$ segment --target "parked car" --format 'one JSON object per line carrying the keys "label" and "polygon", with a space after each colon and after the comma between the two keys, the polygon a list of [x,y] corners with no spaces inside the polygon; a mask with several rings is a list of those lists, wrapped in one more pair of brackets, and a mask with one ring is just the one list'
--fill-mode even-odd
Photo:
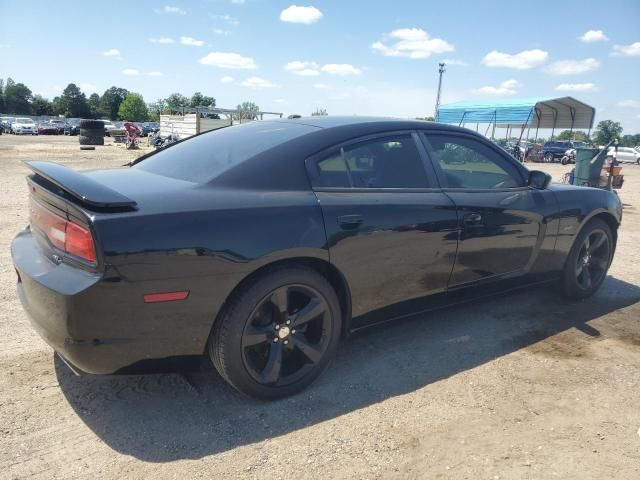
{"label": "parked car", "polygon": [[105,136],[110,136],[110,132],[113,130],[117,130],[118,128],[116,125],[109,120],[101,120],[104,122]]}
{"label": "parked car", "polygon": [[48,122],[45,122],[38,124],[37,129],[38,134],[43,135],[58,135],[59,133],[59,127],[55,124]]}
{"label": "parked car", "polygon": [[565,155],[566,151],[576,147],[572,141],[548,141],[543,146],[542,152],[545,162],[552,162],[557,159],[561,159]]}
{"label": "parked car", "polygon": [[549,174],[529,170],[489,140],[470,130],[432,122],[350,117],[311,117],[299,119],[254,122],[207,132],[135,159],[125,168],[79,172],[51,162],[27,162],[33,173],[28,176],[31,225],[14,238],[11,248],[20,299],[36,330],[75,371],[96,374],[123,373],[149,365],[154,359],[208,355],[224,379],[244,394],[270,399],[293,394],[308,386],[327,368],[343,335],[363,327],[530,284],[549,281],[570,299],[588,298],[601,286],[613,257],[623,205],[612,191],[551,183]]}
{"label": "parked car", "polygon": [[65,129],[68,124],[69,123],[65,120],[59,119],[61,120],[57,120],[53,119],[55,120],[50,120],[50,122],[49,123],[57,128],[58,134],[63,134]]}
{"label": "parked car", "polygon": [[634,148],[628,147],[618,147],[617,154],[614,147],[610,147],[607,153],[608,157],[616,157],[617,162],[624,163],[634,163],[640,165],[640,151]]}
{"label": "parked car", "polygon": [[142,123],[136,124],[141,131],[141,136],[144,137],[148,137],[154,130],[154,129],[150,122],[146,122]]}
{"label": "parked car", "polygon": [[79,135],[80,125],[79,127],[80,120],[70,120],[65,126],[63,134],[72,136]]}
{"label": "parked car", "polygon": [[3,132],[4,133],[11,133],[11,126],[14,119],[13,117],[3,117],[1,118],[0,119],[0,128]]}
{"label": "parked car", "polygon": [[36,135],[38,134],[37,127],[36,123],[32,119],[28,118],[18,117],[13,122],[11,126],[11,132],[15,134],[27,134]]}

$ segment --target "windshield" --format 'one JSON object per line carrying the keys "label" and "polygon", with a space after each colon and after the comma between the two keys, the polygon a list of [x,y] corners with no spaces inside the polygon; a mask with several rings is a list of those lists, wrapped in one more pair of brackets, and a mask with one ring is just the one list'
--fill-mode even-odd
{"label": "windshield", "polygon": [[16,123],[21,124],[30,124],[34,122],[30,119],[24,118],[17,118],[15,121]]}
{"label": "windshield", "polygon": [[257,121],[250,123],[218,129],[192,138],[172,146],[149,157],[133,167],[161,175],[193,182],[203,183],[213,179],[222,173],[260,153],[292,139],[316,130],[317,128],[301,124]]}

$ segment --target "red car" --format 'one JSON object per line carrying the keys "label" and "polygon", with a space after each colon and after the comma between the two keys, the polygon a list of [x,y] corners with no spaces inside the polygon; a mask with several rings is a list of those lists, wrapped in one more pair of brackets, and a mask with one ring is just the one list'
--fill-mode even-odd
{"label": "red car", "polygon": [[60,133],[57,125],[50,123],[43,123],[38,125],[37,130],[37,131],[39,135],[57,135]]}

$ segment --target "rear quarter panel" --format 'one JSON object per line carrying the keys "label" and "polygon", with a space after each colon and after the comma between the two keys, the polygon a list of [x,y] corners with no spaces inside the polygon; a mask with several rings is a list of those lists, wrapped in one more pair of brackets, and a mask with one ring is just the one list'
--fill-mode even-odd
{"label": "rear quarter panel", "polygon": [[[105,274],[101,287],[104,291],[99,301],[106,303],[97,307],[109,311],[110,321],[129,331],[133,337],[151,336],[163,356],[201,354],[219,310],[235,287],[247,276],[259,268],[274,261],[294,257],[309,257],[327,260],[326,237],[321,212],[312,192],[299,191],[275,192],[224,191],[198,194],[191,210],[97,216],[94,223],[104,252]],[[189,290],[189,297],[183,301],[145,304],[142,297],[146,293],[178,291]],[[181,203],[190,203],[183,197]]]}

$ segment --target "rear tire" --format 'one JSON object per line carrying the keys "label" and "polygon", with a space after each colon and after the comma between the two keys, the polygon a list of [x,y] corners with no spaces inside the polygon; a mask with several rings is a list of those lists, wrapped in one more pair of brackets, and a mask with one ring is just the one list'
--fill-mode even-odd
{"label": "rear tire", "polygon": [[565,296],[574,300],[587,298],[596,292],[606,277],[608,269],[611,263],[615,246],[614,237],[607,223],[599,219],[593,219],[582,229],[575,240],[564,267],[562,282],[562,291]]}
{"label": "rear tire", "polygon": [[104,131],[104,122],[100,120],[81,120],[79,124],[79,128],[81,129],[94,130],[100,130]]}
{"label": "rear tire", "polygon": [[270,400],[295,394],[310,385],[329,365],[335,355],[341,332],[341,313],[338,299],[334,290],[327,280],[315,270],[301,266],[274,268],[250,281],[233,294],[215,324],[208,345],[208,350],[215,368],[228,383],[241,393],[261,399]]}
{"label": "rear tire", "polygon": [[100,136],[89,136],[81,135],[77,138],[79,138],[79,144],[82,145],[104,145],[104,137]]}

